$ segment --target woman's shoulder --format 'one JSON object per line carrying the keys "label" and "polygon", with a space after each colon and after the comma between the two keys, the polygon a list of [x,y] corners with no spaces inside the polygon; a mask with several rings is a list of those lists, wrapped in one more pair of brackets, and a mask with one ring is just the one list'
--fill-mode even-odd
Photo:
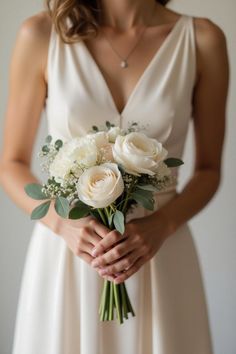
{"label": "woman's shoulder", "polygon": [[196,36],[196,39],[202,43],[203,41],[203,45],[206,43],[210,45],[216,45],[226,41],[225,33],[224,32],[222,28],[215,22],[209,18],[208,17],[204,17],[194,16],[190,14],[175,11],[169,8],[164,8],[166,17],[168,17],[170,22],[173,20],[173,21],[178,20],[178,18],[185,16],[193,19]]}
{"label": "woman's shoulder", "polygon": [[209,47],[221,45],[222,43],[226,42],[226,37],[224,31],[221,26],[208,17],[199,17],[191,16],[193,17],[196,35],[196,38],[201,45]]}
{"label": "woman's shoulder", "polygon": [[211,19],[207,17],[197,17],[193,16],[194,25],[195,39],[197,55],[198,73],[200,73],[209,69],[209,66],[217,65],[217,61],[226,60],[227,56],[227,41],[226,36],[223,29],[215,22]]}
{"label": "woman's shoulder", "polygon": [[19,27],[16,37],[15,45],[13,51],[13,62],[15,58],[19,58],[20,58],[20,64],[18,59],[17,59],[17,63],[18,67],[21,64],[25,65],[30,62],[35,64],[32,66],[32,70],[40,71],[45,79],[45,71],[47,60],[50,37],[52,22],[50,16],[47,11],[42,11],[23,20]]}
{"label": "woman's shoulder", "polygon": [[21,24],[19,29],[18,34],[19,35],[26,40],[36,40],[41,42],[49,39],[51,30],[52,23],[51,18],[48,12],[46,11],[42,11],[40,12],[35,14],[23,20]]}

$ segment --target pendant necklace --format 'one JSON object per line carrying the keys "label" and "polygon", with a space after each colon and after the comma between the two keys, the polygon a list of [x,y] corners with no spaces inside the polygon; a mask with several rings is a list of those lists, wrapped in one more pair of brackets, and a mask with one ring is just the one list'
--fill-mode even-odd
{"label": "pendant necklace", "polygon": [[[134,46],[125,58],[121,56],[113,46],[111,42],[107,36],[106,35],[104,30],[102,30],[105,38],[111,47],[111,48],[117,56],[121,59],[120,66],[123,69],[127,68],[129,66],[128,63],[128,59],[135,49],[139,43],[147,27],[144,27],[144,28],[141,32],[137,41]],[[155,6],[153,10],[151,19],[152,19],[153,15],[154,17],[156,4],[155,2]]]}

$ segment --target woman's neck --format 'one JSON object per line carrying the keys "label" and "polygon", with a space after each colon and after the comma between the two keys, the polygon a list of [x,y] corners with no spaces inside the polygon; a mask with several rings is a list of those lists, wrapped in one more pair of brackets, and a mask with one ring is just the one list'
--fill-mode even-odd
{"label": "woman's neck", "polygon": [[138,25],[150,25],[150,20],[153,15],[153,11],[158,8],[158,3],[154,0],[101,0],[101,25],[106,26],[110,26],[119,30],[124,31]]}

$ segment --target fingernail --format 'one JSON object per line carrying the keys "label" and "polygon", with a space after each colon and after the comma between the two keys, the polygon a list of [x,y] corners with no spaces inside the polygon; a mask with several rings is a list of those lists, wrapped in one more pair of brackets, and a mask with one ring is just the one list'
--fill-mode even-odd
{"label": "fingernail", "polygon": [[107,274],[107,270],[103,269],[99,271],[100,276],[101,275],[103,275]]}

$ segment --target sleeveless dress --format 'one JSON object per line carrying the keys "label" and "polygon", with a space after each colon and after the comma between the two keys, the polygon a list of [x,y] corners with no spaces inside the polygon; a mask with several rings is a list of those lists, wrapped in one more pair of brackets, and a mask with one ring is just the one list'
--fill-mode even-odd
{"label": "sleeveless dress", "polygon": [[[159,251],[132,276],[126,280],[126,285],[136,316],[131,316],[121,326],[116,321],[100,322],[98,313],[99,303],[104,279],[87,263],[73,254],[63,239],[54,233],[41,222],[37,220],[28,246],[18,303],[13,346],[13,354],[213,354],[204,288],[196,249],[191,231],[187,223],[183,225],[163,243]],[[48,94],[45,106],[49,133],[54,137],[66,139],[86,134],[92,125],[101,125],[107,120],[123,128],[133,121],[145,126],[149,136],[159,139],[169,152],[169,156],[182,157],[187,132],[192,112],[191,98],[196,76],[196,54],[193,17],[184,13],[178,20],[142,74],[120,115],[102,73],[83,41],[69,45],[62,42],[52,27],[48,56]],[[178,184],[155,195],[157,209],[175,197]],[[151,212],[138,207],[132,217],[142,217]]]}

